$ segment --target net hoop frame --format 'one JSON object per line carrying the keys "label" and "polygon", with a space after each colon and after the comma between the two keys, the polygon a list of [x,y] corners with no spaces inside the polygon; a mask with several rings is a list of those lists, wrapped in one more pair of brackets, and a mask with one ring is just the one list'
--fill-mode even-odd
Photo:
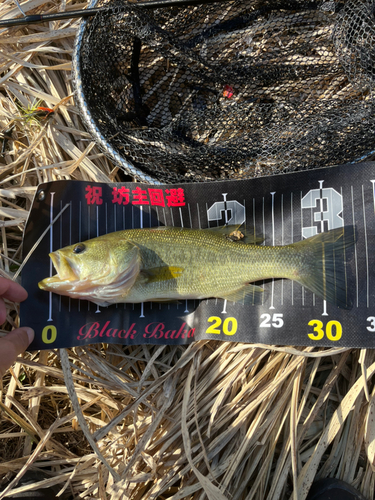
{"label": "net hoop frame", "polygon": [[[104,154],[118,166],[122,169],[129,175],[136,178],[141,182],[158,185],[162,184],[161,182],[147,174],[133,165],[120,154],[116,149],[112,147],[103,135],[98,128],[87,104],[83,89],[81,73],[81,51],[84,33],[87,25],[88,19],[82,19],[75,39],[73,51],[72,64],[73,85],[75,100],[79,110],[81,118],[87,130]],[[97,5],[97,0],[92,0],[89,4],[87,8],[93,8]]]}

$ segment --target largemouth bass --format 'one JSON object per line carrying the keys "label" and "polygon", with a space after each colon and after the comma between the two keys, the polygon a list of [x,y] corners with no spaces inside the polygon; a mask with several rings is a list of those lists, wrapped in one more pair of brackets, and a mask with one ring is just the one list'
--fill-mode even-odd
{"label": "largemouth bass", "polygon": [[254,303],[264,289],[250,283],[271,278],[287,278],[295,281],[329,302],[343,308],[350,308],[350,301],[347,291],[345,260],[345,249],[355,244],[355,231],[351,225],[322,233],[294,244],[282,246],[266,246],[234,240],[228,237],[229,228],[203,230],[167,227],[127,230],[111,233],[52,252],[50,256],[58,274],[39,282],[39,288],[75,298],[87,300],[103,306],[115,303],[136,303],[150,301],[171,301],[182,299],[220,298],[235,302]]}

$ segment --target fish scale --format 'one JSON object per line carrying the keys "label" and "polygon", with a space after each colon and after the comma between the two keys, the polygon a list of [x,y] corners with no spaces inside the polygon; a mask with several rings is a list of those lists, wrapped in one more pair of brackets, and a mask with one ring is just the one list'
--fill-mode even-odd
{"label": "fish scale", "polygon": [[180,276],[173,280],[164,280],[150,284],[141,280],[135,284],[128,298],[137,302],[141,300],[150,300],[155,294],[166,299],[171,293],[176,294],[173,298],[184,297],[200,298],[218,296],[222,296],[229,290],[238,289],[246,283],[277,276],[278,272],[284,277],[289,277],[297,267],[301,258],[300,253],[294,253],[286,247],[271,247],[251,245],[234,242],[219,234],[202,231],[182,231],[177,229],[169,231],[159,231],[155,237],[150,239],[149,235],[141,230],[137,232],[132,240],[140,249],[142,265],[140,270],[146,270],[160,266],[176,266],[184,269]]}

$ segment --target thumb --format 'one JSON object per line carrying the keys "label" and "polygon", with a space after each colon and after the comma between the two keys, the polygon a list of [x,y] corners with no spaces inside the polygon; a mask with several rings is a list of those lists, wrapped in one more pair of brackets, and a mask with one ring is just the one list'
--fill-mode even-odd
{"label": "thumb", "polygon": [[29,345],[34,337],[34,332],[31,328],[27,327],[21,327],[13,331],[4,337],[0,338],[0,378],[4,375],[7,370],[14,362],[17,356],[26,350]]}

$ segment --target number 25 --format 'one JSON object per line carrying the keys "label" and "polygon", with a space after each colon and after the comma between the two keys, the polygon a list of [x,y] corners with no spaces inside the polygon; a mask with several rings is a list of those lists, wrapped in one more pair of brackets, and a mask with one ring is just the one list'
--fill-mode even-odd
{"label": "number 25", "polygon": [[263,313],[259,318],[264,320],[260,323],[260,328],[270,328],[271,326],[275,328],[280,328],[284,325],[283,314],[281,313],[276,313],[271,316],[271,315],[267,313]]}

